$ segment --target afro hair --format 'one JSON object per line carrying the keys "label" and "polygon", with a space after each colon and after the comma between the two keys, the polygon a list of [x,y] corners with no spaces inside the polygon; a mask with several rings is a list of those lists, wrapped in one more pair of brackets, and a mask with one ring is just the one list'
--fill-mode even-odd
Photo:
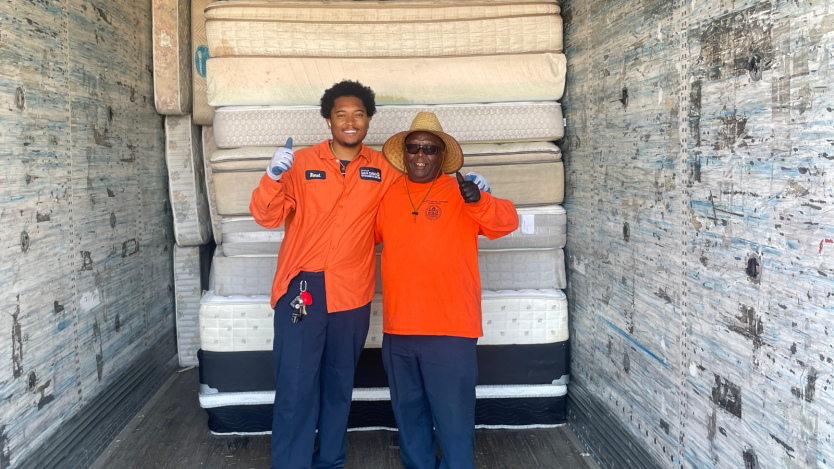
{"label": "afro hair", "polygon": [[321,114],[325,119],[330,119],[332,110],[335,104],[335,100],[341,97],[355,97],[362,101],[367,113],[368,117],[373,117],[375,110],[375,95],[373,90],[369,87],[365,86],[358,82],[349,80],[343,80],[325,91],[320,101],[321,107]]}

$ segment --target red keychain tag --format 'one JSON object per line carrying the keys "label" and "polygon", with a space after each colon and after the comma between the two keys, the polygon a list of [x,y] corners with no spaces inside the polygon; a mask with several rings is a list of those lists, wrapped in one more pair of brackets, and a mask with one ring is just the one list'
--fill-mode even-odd
{"label": "red keychain tag", "polygon": [[301,292],[300,296],[302,300],[305,305],[311,305],[313,302],[311,294],[307,291],[306,290]]}

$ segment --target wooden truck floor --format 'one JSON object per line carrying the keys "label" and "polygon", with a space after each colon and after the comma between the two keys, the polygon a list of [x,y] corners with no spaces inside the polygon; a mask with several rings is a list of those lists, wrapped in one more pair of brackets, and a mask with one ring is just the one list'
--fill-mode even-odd
{"label": "wooden truck floor", "polygon": [[[173,375],[163,387],[131,421],[96,461],[90,469],[201,468],[269,469],[270,463],[270,436],[214,436],[207,430],[207,415],[198,405],[198,373],[196,368]],[[568,426],[558,428],[517,430],[477,430],[475,460],[477,468],[504,468],[523,469],[542,468],[565,469],[597,469]],[[348,440],[347,469],[387,469],[402,468],[398,452],[398,433],[386,431],[349,432]]]}

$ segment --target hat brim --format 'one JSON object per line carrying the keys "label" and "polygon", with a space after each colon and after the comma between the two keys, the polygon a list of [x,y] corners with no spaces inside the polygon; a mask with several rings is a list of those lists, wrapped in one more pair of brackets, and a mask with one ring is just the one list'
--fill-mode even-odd
{"label": "hat brim", "polygon": [[403,174],[407,174],[404,165],[404,150],[405,140],[409,134],[420,131],[428,132],[437,136],[442,139],[445,145],[445,157],[441,169],[442,173],[451,174],[459,171],[463,164],[463,155],[461,147],[455,139],[446,133],[429,130],[416,129],[397,133],[388,139],[385,143],[382,150],[384,155],[391,166]]}

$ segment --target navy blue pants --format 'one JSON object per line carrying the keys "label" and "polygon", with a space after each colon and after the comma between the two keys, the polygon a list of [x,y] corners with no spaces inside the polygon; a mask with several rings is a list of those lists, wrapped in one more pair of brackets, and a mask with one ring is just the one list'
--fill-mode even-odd
{"label": "navy blue pants", "polygon": [[[287,291],[277,302],[275,309],[273,354],[275,366],[276,396],[275,400],[271,450],[274,469],[344,468],[346,457],[346,433],[352,395],[354,372],[368,333],[370,317],[370,303],[357,309],[327,314],[324,273],[302,272],[291,281]],[[291,321],[292,309],[289,304],[299,293],[300,280],[307,280],[307,290],[312,294],[313,304],[306,307],[307,315],[294,325]],[[313,453],[317,429],[320,448]]]}
{"label": "navy blue pants", "polygon": [[[475,428],[474,415],[476,400],[475,390],[478,372],[476,350],[477,339],[447,336],[406,335],[384,334],[382,349],[383,362],[388,378],[393,408],[399,431],[400,455],[405,469],[473,469]],[[441,461],[436,458],[436,447],[438,439],[443,456]]]}

